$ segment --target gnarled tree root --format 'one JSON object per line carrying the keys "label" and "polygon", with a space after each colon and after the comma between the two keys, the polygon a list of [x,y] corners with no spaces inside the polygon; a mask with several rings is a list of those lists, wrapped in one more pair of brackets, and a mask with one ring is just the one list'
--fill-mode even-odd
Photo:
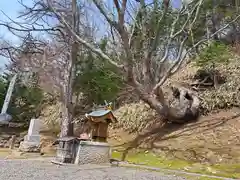
{"label": "gnarled tree root", "polygon": [[142,100],[146,103],[153,109],[154,109],[163,117],[163,121],[167,122],[171,122],[180,123],[182,124],[186,122],[192,121],[197,119],[199,115],[200,101],[196,93],[192,91],[189,89],[182,87],[172,87],[173,96],[180,102],[175,105],[170,105],[169,103],[164,96],[161,88],[160,87],[155,90],[153,94],[149,94],[145,92],[141,91],[138,92]]}
{"label": "gnarled tree root", "polygon": [[172,87],[172,89],[174,97],[178,99],[179,101],[178,107],[169,107],[169,112],[167,117],[166,117],[170,122],[183,123],[195,120],[197,119],[199,115],[200,101],[196,93],[192,91],[189,89],[182,87]]}

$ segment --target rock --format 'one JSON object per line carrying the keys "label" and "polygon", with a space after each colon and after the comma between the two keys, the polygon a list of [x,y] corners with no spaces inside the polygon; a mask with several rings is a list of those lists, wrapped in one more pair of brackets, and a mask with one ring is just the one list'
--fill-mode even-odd
{"label": "rock", "polygon": [[30,142],[24,141],[20,143],[19,150],[22,152],[40,152],[40,148],[39,144],[38,144],[34,142]]}

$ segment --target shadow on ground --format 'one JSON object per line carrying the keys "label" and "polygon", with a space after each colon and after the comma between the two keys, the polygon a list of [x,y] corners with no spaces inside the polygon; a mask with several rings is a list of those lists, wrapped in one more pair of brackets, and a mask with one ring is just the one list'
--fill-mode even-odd
{"label": "shadow on ground", "polygon": [[[124,161],[129,151],[136,149],[149,150],[157,149],[163,151],[171,151],[167,144],[161,142],[168,142],[175,139],[179,140],[184,141],[185,138],[187,142],[190,141],[189,137],[193,135],[192,141],[195,141],[195,143],[189,142],[189,144],[193,143],[193,146],[198,144],[200,148],[200,143],[203,147],[203,143],[198,142],[198,135],[203,137],[201,140],[206,137],[204,144],[207,140],[209,144],[213,139],[209,137],[210,131],[214,136],[214,131],[218,131],[220,129],[225,130],[229,129],[224,127],[226,123],[228,123],[233,120],[235,120],[240,117],[240,113],[236,113],[232,115],[224,117],[221,114],[211,118],[200,119],[198,122],[194,122],[183,125],[177,124],[166,123],[166,124],[159,123],[155,125],[155,127],[145,130],[141,133],[137,134],[134,139],[133,139],[115,147],[124,147],[122,154],[122,159]],[[197,157],[197,152],[192,149],[192,155],[195,156],[195,161]],[[184,143],[179,142],[179,146],[184,146]],[[230,138],[227,133],[225,139]],[[201,157],[206,160],[208,157]],[[222,150],[225,148],[222,146]],[[210,144],[209,149],[211,149]],[[177,149],[179,147],[174,147]],[[214,147],[216,149],[218,148]],[[188,149],[191,150],[191,148]]]}

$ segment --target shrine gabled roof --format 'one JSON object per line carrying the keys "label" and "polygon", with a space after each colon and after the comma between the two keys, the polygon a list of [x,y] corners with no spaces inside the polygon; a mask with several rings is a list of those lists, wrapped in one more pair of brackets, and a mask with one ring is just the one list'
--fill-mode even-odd
{"label": "shrine gabled roof", "polygon": [[99,120],[101,121],[104,119],[100,120],[100,119],[105,116],[106,116],[106,118],[111,120],[111,123],[115,122],[113,123],[117,122],[116,118],[113,114],[111,110],[101,109],[93,111],[90,113],[85,115],[88,117],[92,117],[90,119],[95,122],[98,122]]}
{"label": "shrine gabled roof", "polygon": [[112,110],[95,110],[97,111],[93,111],[87,115],[94,117],[101,117],[113,112],[110,111]]}

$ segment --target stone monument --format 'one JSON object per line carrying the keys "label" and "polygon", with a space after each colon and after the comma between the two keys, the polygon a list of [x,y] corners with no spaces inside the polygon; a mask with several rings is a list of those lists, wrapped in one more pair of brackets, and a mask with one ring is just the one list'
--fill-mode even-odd
{"label": "stone monument", "polygon": [[8,88],[7,93],[5,97],[3,106],[1,110],[0,119],[0,124],[9,124],[9,121],[12,120],[12,116],[8,114],[7,115],[7,110],[10,102],[13,91],[17,78],[17,74],[15,74],[11,80]]}
{"label": "stone monument", "polygon": [[11,98],[13,91],[17,78],[17,74],[15,74],[11,80],[7,91],[7,94],[6,94],[3,106],[1,110],[1,114],[3,114],[7,113],[7,111]]}
{"label": "stone monument", "polygon": [[41,121],[38,119],[31,119],[28,131],[28,133],[24,138],[24,142],[23,140],[20,144],[19,150],[25,152],[40,152],[40,137],[39,130],[40,132]]}

